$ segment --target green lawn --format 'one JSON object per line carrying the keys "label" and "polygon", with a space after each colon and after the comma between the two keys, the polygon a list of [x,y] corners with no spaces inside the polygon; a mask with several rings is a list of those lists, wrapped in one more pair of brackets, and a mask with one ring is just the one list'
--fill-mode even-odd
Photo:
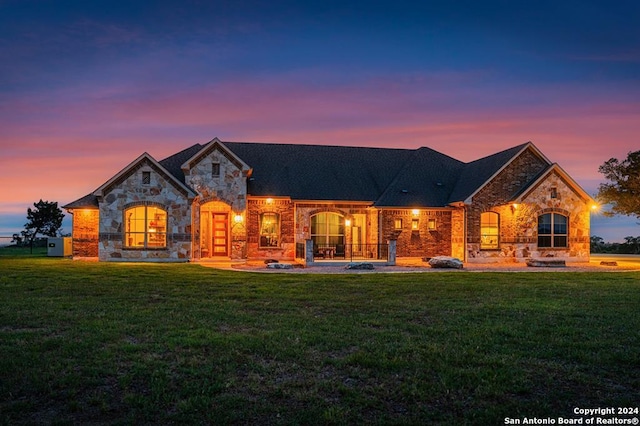
{"label": "green lawn", "polygon": [[452,273],[313,275],[301,274],[266,274],[219,271],[193,264],[154,265],[81,262],[40,256],[9,256],[0,254],[0,424],[168,424],[208,423],[217,424],[504,424],[504,417],[572,417],[574,407],[638,407],[640,400],[640,273]]}

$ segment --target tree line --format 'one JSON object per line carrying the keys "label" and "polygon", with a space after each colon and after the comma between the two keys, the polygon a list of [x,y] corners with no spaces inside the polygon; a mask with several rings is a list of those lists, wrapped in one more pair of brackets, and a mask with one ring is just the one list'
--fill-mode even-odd
{"label": "tree line", "polygon": [[629,254],[640,254],[640,236],[635,237],[631,236],[624,237],[624,242],[620,243],[615,243],[605,242],[603,238],[598,236],[591,236],[591,253]]}

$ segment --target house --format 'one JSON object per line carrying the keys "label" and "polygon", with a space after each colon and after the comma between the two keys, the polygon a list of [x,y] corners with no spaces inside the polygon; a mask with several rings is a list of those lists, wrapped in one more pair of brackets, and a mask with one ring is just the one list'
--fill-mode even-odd
{"label": "house", "polygon": [[75,257],[96,257],[103,261],[201,261],[211,259],[263,259],[319,261],[330,259],[378,259],[382,258],[452,256],[468,262],[512,262],[534,257],[557,257],[569,261],[589,261],[591,197],[557,164],[551,162],[531,141],[466,164],[429,148],[398,149],[258,143],[223,142],[216,138],[204,145],[196,144],[160,161],[144,153],[91,193],[63,207],[73,215],[73,253]]}

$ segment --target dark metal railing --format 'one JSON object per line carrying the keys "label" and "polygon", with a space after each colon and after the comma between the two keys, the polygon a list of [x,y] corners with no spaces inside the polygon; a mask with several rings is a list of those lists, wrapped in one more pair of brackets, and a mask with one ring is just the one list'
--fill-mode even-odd
{"label": "dark metal railing", "polygon": [[389,245],[386,243],[381,243],[377,244],[347,244],[325,245],[314,245],[314,253],[313,251],[314,260],[345,260],[350,261],[359,260],[388,260],[389,250]]}

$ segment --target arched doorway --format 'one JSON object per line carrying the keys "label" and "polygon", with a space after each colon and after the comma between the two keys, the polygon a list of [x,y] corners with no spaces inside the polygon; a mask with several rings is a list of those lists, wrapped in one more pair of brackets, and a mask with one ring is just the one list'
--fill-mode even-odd
{"label": "arched doorway", "polygon": [[207,258],[228,257],[230,254],[230,236],[231,232],[230,223],[231,211],[230,206],[222,202],[215,201],[205,203],[200,206],[200,244],[201,258]]}

